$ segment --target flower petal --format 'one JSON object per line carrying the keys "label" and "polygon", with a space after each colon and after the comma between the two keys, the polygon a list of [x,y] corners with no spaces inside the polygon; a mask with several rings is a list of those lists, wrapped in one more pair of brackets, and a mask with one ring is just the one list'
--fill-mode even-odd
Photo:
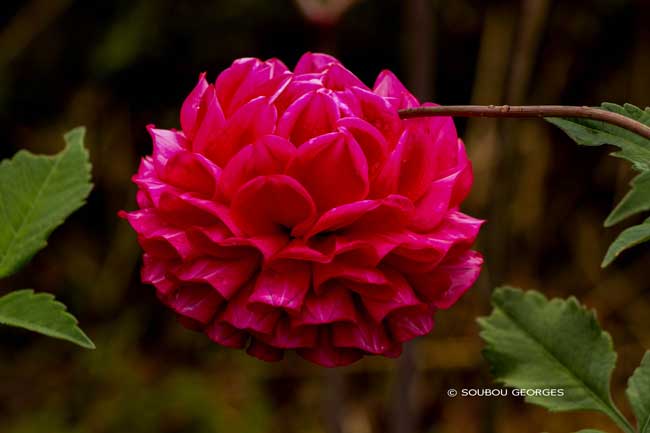
{"label": "flower petal", "polygon": [[356,323],[336,323],[331,325],[332,333],[332,341],[334,346],[342,348],[356,348],[368,353],[377,355],[382,354],[393,353],[396,348],[396,343],[391,341],[382,325],[373,324],[369,319],[360,320]]}
{"label": "flower petal", "polygon": [[413,211],[413,204],[403,196],[392,195],[380,200],[366,200],[345,204],[331,209],[322,214],[315,224],[305,236],[308,239],[320,233],[329,232],[345,229],[345,234],[353,237],[358,232],[393,232],[399,229],[408,222]]}
{"label": "flower petal", "polygon": [[204,331],[209,338],[217,343],[226,347],[238,349],[244,348],[249,338],[249,334],[247,332],[239,330],[225,322],[221,322],[214,320],[208,325]]}
{"label": "flower petal", "polygon": [[222,299],[210,286],[202,284],[183,284],[175,291],[169,295],[165,296],[162,300],[177,313],[197,321],[203,324],[207,324],[212,318],[223,301]]}
{"label": "flower petal", "polygon": [[351,90],[358,100],[362,113],[362,118],[379,130],[386,139],[391,148],[395,145],[401,134],[403,128],[403,124],[396,110],[383,98],[368,90],[358,87],[353,87]]}
{"label": "flower petal", "polygon": [[361,148],[366,158],[368,166],[369,178],[372,182],[388,155],[388,143],[379,130],[369,123],[362,119],[357,117],[346,117],[340,119],[337,123],[338,129],[350,132]]}
{"label": "flower petal", "polygon": [[[166,184],[158,185],[153,182],[148,187],[147,192],[153,197],[153,201],[162,218],[172,224],[183,227],[205,227],[223,224],[233,233],[238,234],[239,230],[230,217],[230,210],[222,204],[213,200],[206,199],[193,193],[185,193],[172,186]],[[138,184],[147,186],[147,184],[138,182]]]}
{"label": "flower petal", "polygon": [[371,209],[367,212],[359,217],[356,221],[348,226],[345,231],[346,235],[353,237],[360,233],[400,233],[410,220],[414,211],[414,206],[410,200],[400,195],[392,194],[382,199],[376,201],[380,204],[375,209]]}
{"label": "flower petal", "polygon": [[383,262],[403,272],[410,273],[425,273],[434,269],[448,254],[452,255],[456,251],[463,251],[469,249],[474,242],[480,228],[484,221],[473,218],[457,211],[449,211],[441,223],[437,225],[434,231],[426,233],[403,233],[399,245],[386,256]]}
{"label": "flower petal", "polygon": [[290,231],[310,222],[315,214],[314,204],[306,190],[293,178],[283,175],[258,176],[241,187],[233,199],[231,208],[233,217],[238,226],[249,235],[258,235],[280,233]]}
{"label": "flower petal", "polygon": [[312,348],[297,350],[298,355],[312,362],[325,367],[336,367],[348,365],[355,362],[363,357],[363,352],[357,349],[337,348],[332,343],[331,331],[328,327],[320,327],[317,344]]}
{"label": "flower petal", "polygon": [[364,200],[345,204],[330,209],[323,214],[305,236],[305,238],[309,238],[319,233],[327,231],[333,231],[349,225],[357,220],[366,213],[380,206],[381,201],[375,200]]}
{"label": "flower petal", "polygon": [[434,324],[434,313],[433,309],[427,306],[420,305],[412,307],[398,310],[390,315],[387,320],[390,331],[394,339],[400,342],[405,342],[417,337],[429,334],[433,328]]}
{"label": "flower petal", "polygon": [[464,251],[458,255],[448,258],[432,271],[425,274],[412,274],[407,277],[417,292],[431,303],[437,308],[444,309],[451,307],[474,283],[479,275],[483,259],[480,253],[473,251]]}
{"label": "flower petal", "polygon": [[425,193],[415,204],[415,212],[409,226],[414,230],[420,232],[433,230],[445,216],[450,207],[452,197],[452,193],[460,173],[458,172],[444,178],[433,181]]}
{"label": "flower petal", "polygon": [[230,260],[222,260],[210,258],[201,258],[188,263],[184,263],[174,270],[174,274],[180,281],[203,283],[209,285],[225,299],[231,299],[237,292],[252,276],[258,266],[258,258],[254,255],[246,255],[238,259]]}
{"label": "flower petal", "polygon": [[315,345],[317,340],[317,328],[314,326],[304,326],[300,328],[291,328],[289,317],[283,317],[278,322],[272,334],[262,334],[257,336],[257,339],[273,347],[283,349],[294,349],[304,347],[311,347]]}
{"label": "flower petal", "polygon": [[147,130],[152,138],[153,146],[153,152],[152,157],[153,167],[158,174],[164,169],[169,159],[178,153],[184,151],[188,146],[187,141],[183,135],[177,131],[171,130],[157,129],[152,125],[148,125]]}
{"label": "flower petal", "polygon": [[307,93],[299,98],[289,106],[283,114],[278,123],[277,134],[288,139],[297,147],[311,138],[333,131],[339,116],[338,108],[334,100],[328,95],[321,91],[317,91]]}
{"label": "flower petal", "polygon": [[254,248],[264,257],[264,264],[275,258],[276,254],[287,244],[288,240],[285,233],[280,234],[273,234],[250,237],[231,237],[219,243],[224,246],[249,246]]}
{"label": "flower petal", "polygon": [[333,90],[342,90],[350,88],[354,86],[369,90],[367,86],[354,74],[339,63],[333,63],[324,71],[323,80],[323,85],[327,88]]}
{"label": "flower petal", "polygon": [[311,264],[301,261],[286,260],[282,261],[277,261],[270,265],[263,268],[256,280],[253,291],[248,302],[257,302],[277,308],[281,308],[296,312],[302,308],[304,298],[310,288],[311,280]]}
{"label": "flower petal", "polygon": [[396,110],[415,107],[420,105],[418,101],[406,88],[392,72],[388,70],[384,70],[378,75],[373,88],[373,92],[378,95],[386,98]]}
{"label": "flower petal", "polygon": [[473,181],[473,170],[472,165],[467,156],[463,142],[459,138],[458,143],[458,165],[456,169],[458,173],[453,189],[450,204],[450,208],[457,208],[460,204],[469,194]]}
{"label": "flower petal", "polygon": [[321,89],[323,87],[320,78],[306,79],[303,75],[303,77],[294,76],[292,80],[287,85],[276,97],[273,102],[279,113],[283,114],[290,105],[292,104],[298,99],[308,93]]}
{"label": "flower petal", "polygon": [[256,97],[261,95],[270,97],[280,90],[290,79],[289,71],[283,63],[276,59],[271,59],[265,62],[255,58],[243,58],[237,60],[217,77],[215,88],[219,100],[224,109],[226,117],[230,117],[238,108]]}
{"label": "flower petal", "polygon": [[338,132],[318,136],[299,147],[295,157],[290,163],[287,169],[287,173],[297,179],[309,192],[320,212],[345,203],[349,203],[363,199],[368,194],[368,172],[367,163],[360,147],[351,135]]}
{"label": "flower petal", "polygon": [[150,208],[123,214],[131,226],[139,235],[138,240],[145,251],[158,257],[177,258],[185,259],[193,255],[193,248],[184,230],[172,226],[162,219],[158,213]]}
{"label": "flower petal", "polygon": [[388,299],[379,299],[363,296],[361,298],[363,303],[371,318],[377,323],[381,322],[386,316],[395,311],[401,309],[421,305],[425,305],[419,300],[402,274],[391,269],[383,269],[384,273],[390,281],[395,293]]}
{"label": "flower petal", "polygon": [[223,128],[212,138],[200,146],[196,141],[194,150],[201,153],[221,167],[224,167],[228,160],[243,147],[254,142],[261,137],[274,133],[277,116],[276,110],[267,97],[260,97],[250,101],[237,110],[226,122]]}
{"label": "flower petal", "polygon": [[320,295],[310,291],[305,299],[303,308],[298,315],[292,317],[292,327],[301,327],[305,325],[318,325],[329,324],[337,322],[356,322],[356,308],[352,297],[349,291],[339,284],[330,284]]}
{"label": "flower petal", "polygon": [[352,283],[357,283],[375,286],[389,286],[389,281],[381,271],[373,267],[364,267],[341,261],[335,261],[331,263],[315,263],[313,266],[313,285],[315,291],[318,295],[325,292],[324,284],[332,280],[343,282],[344,285],[348,286]]}
{"label": "flower petal", "polygon": [[308,244],[302,239],[297,238],[292,240],[274,256],[275,260],[291,259],[312,262],[327,262],[331,261],[331,257],[319,250]]}
{"label": "flower petal", "polygon": [[238,189],[244,184],[255,177],[259,176],[283,173],[289,161],[295,153],[295,148],[290,142],[283,138],[272,135],[267,135],[260,138],[253,144],[244,147],[227,163],[220,178],[221,189],[225,197],[230,200]]}
{"label": "flower petal", "polygon": [[175,154],[168,160],[160,176],[162,180],[181,189],[197,193],[208,198],[212,198],[216,191],[217,180],[220,178],[221,170],[214,163],[203,156],[199,154],[186,151],[182,151]]}
{"label": "flower petal", "polygon": [[206,73],[204,72],[199,75],[198,83],[183,102],[180,115],[180,120],[182,129],[187,137],[191,139],[193,138],[197,127],[198,120],[201,116],[201,107],[205,110],[205,106],[202,107],[203,96],[209,86],[207,80],[205,79]]}
{"label": "flower petal", "polygon": [[202,109],[200,113],[202,115],[197,120],[195,132],[192,136],[192,147],[194,151],[200,151],[210,145],[223,130],[226,123],[225,117],[216,95],[214,86],[210,85],[204,94],[201,104]]}
{"label": "flower petal", "polygon": [[275,362],[279,361],[283,358],[284,350],[273,347],[263,342],[257,338],[253,338],[250,344],[247,349],[248,354],[266,362]]}
{"label": "flower petal", "polygon": [[335,58],[329,55],[321,53],[316,53],[306,52],[299,60],[294,69],[294,73],[297,74],[316,73],[324,71],[333,64],[339,64],[340,62]]}
{"label": "flower petal", "polygon": [[168,272],[171,263],[167,260],[161,259],[149,253],[145,253],[143,256],[143,266],[141,270],[141,278],[143,283],[153,285],[156,289],[158,295],[163,297],[173,292],[177,288],[178,284]]}
{"label": "flower petal", "polygon": [[275,326],[282,314],[281,310],[276,309],[263,304],[255,303],[249,303],[248,299],[252,291],[252,286],[247,286],[237,292],[236,296],[229,301],[224,311],[218,315],[218,320],[226,322],[238,329],[243,330],[248,330],[266,334],[272,333]]}
{"label": "flower petal", "polygon": [[[457,147],[457,139],[451,118],[436,117],[429,119],[410,119],[406,121],[406,128],[378,176],[373,185],[373,196],[382,196],[386,194],[397,192],[415,201],[422,197],[430,186],[431,182],[443,173],[448,174],[449,169],[447,159],[452,158],[456,161]],[[453,151],[448,148],[453,141]]]}

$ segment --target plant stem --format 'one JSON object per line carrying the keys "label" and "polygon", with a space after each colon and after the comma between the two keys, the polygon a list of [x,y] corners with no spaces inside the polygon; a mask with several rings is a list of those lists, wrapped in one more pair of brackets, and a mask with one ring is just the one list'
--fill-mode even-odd
{"label": "plant stem", "polygon": [[419,117],[442,116],[469,117],[516,118],[570,117],[577,118],[586,118],[603,121],[635,133],[650,140],[650,127],[625,116],[598,108],[583,106],[566,106],[548,105],[526,106],[514,106],[504,105],[500,106],[490,105],[485,106],[477,105],[458,105],[456,106],[439,106],[421,107],[399,110],[400,117],[406,119]]}
{"label": "plant stem", "polygon": [[612,408],[605,413],[622,429],[626,433],[637,433],[636,429],[632,426],[628,420],[624,417],[616,406],[612,404]]}

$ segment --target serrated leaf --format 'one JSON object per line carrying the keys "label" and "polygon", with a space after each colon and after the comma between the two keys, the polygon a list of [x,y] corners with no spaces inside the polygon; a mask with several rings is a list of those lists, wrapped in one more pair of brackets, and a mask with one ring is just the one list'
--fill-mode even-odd
{"label": "serrated leaf", "polygon": [[[585,118],[546,118],[546,120],[560,128],[579,144],[593,146],[608,144],[616,146],[620,149],[611,155],[629,160],[635,169],[642,172],[631,183],[632,188],[610,214],[604,223],[607,228],[634,214],[645,211],[650,210],[650,140],[625,129],[602,121]],[[603,267],[609,265],[620,252],[632,246],[648,240],[640,235],[645,229],[640,225],[631,228],[621,233],[617,239],[610,247],[602,263]],[[650,127],[650,107],[643,110],[631,104],[620,105],[609,103],[603,103],[601,109],[623,115]]]}
{"label": "serrated leaf", "polygon": [[626,394],[634,412],[637,422],[637,429],[638,433],[650,433],[650,352],[646,352],[642,360],[640,365],[629,379]]}
{"label": "serrated leaf", "polygon": [[55,156],[38,156],[25,151],[20,151],[10,160],[5,160],[0,163],[0,248],[0,279],[13,273],[36,253],[45,246],[47,237],[68,216],[83,204],[92,187],[90,180],[90,166],[88,153],[83,146],[85,128],[79,127],[65,134],[66,148]]}
{"label": "serrated leaf", "polygon": [[[637,170],[644,171],[650,170],[650,141],[632,132],[620,127],[598,120],[586,118],[560,118],[553,117],[545,119],[560,128],[579,144],[593,146],[608,144],[618,146],[621,150],[611,154],[615,156],[626,159],[632,163]],[[643,110],[629,103],[622,106],[610,103],[604,103],[600,108],[629,117],[650,127],[650,107]]]}
{"label": "serrated leaf", "polygon": [[65,305],[55,300],[53,295],[46,293],[35,294],[32,290],[27,289],[12,292],[0,298],[0,323],[26,329],[52,337],[69,341],[85,348],[94,349],[94,344],[77,325],[77,321],[66,309]]}
{"label": "serrated leaf", "polygon": [[635,177],[631,183],[632,188],[610,214],[605,221],[604,225],[607,227],[614,225],[628,217],[641,212],[650,210],[650,170]]}
{"label": "serrated leaf", "polygon": [[517,289],[506,287],[495,290],[492,299],[494,310],[489,317],[479,319],[482,337],[486,343],[484,355],[489,362],[495,379],[509,387],[532,389],[563,389],[564,396],[533,395],[525,397],[528,402],[543,406],[552,411],[590,410],[604,413],[629,430],[629,425],[614,406],[610,396],[610,378],[615,365],[616,357],[610,336],[600,328],[593,313],[580,305],[575,298],[547,300],[543,295],[535,291],[523,292]]}
{"label": "serrated leaf", "polygon": [[601,265],[601,267],[606,267],[625,250],[644,242],[650,241],[650,217],[641,224],[627,228],[627,229],[621,232],[608,249]]}

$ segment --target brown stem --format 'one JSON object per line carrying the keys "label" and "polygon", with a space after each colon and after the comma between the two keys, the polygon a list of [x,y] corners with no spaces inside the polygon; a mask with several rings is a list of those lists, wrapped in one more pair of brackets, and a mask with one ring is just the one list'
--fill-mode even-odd
{"label": "brown stem", "polygon": [[630,131],[650,140],[650,127],[625,116],[597,108],[582,106],[563,106],[549,105],[527,106],[513,106],[505,105],[499,106],[491,105],[487,106],[473,105],[459,105],[457,106],[441,106],[421,107],[399,110],[400,117],[404,119],[420,117],[439,116],[472,117],[513,118],[531,118],[562,117],[585,118],[603,121]]}

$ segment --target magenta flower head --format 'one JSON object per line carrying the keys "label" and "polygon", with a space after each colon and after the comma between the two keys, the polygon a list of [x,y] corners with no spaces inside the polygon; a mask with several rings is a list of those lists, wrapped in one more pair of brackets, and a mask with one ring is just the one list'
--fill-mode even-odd
{"label": "magenta flower head", "polygon": [[471,165],[450,116],[401,120],[397,110],[421,105],[390,71],[383,71],[370,89],[338,61],[329,55],[306,53],[292,72],[279,60],[238,59],[210,84],[203,74],[183,104],[180,116],[181,131],[148,128],[153,140],[153,154],[144,158],[134,179],[139,189],[137,199],[139,210],[120,214],[130,222],[144,251],[142,281],[155,286],[158,298],[176,312],[187,326],[201,331],[216,343],[231,348],[246,348],[249,354],[270,362],[281,359],[285,350],[294,350],[305,359],[327,367],[350,364],[366,355],[399,356],[403,342],[431,332],[435,311],[451,307],[476,280],[482,263],[481,254],[470,250],[482,222],[457,210],[469,191],[473,180]]}

